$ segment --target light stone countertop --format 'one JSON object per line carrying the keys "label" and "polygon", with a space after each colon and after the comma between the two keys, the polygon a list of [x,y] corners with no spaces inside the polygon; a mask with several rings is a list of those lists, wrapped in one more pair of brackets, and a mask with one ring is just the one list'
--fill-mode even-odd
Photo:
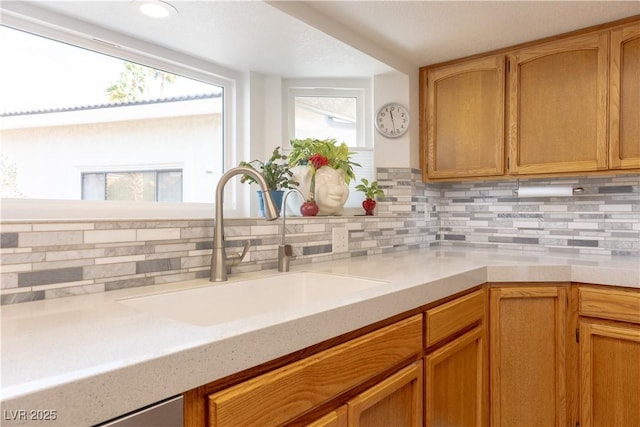
{"label": "light stone countertop", "polygon": [[[209,283],[205,280],[167,284],[5,306],[1,307],[2,333],[1,345],[2,367],[2,425],[82,426],[95,424],[223,377],[486,282],[579,282],[640,288],[640,263],[638,258],[579,255],[554,255],[492,250],[441,248],[400,252],[303,265],[291,270],[322,272],[376,279],[389,283],[337,298],[322,300],[295,308],[262,314],[213,326],[196,326],[167,318],[144,314],[117,302],[118,299],[200,286]],[[57,420],[39,423],[31,420],[21,423],[7,421],[7,412],[17,410],[56,410]],[[218,286],[233,286],[234,281],[281,273],[271,270],[230,276],[230,281]]]}

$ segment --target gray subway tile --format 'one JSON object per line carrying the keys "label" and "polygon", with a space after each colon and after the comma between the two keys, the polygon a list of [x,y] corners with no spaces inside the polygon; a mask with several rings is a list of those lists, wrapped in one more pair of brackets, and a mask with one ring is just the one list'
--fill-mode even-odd
{"label": "gray subway tile", "polygon": [[16,248],[18,247],[19,237],[18,239],[19,233],[7,232],[5,233],[0,233],[0,247],[3,248]]}
{"label": "gray subway tile", "polygon": [[0,304],[3,305],[14,304],[33,301],[42,300],[45,298],[45,291],[34,291],[28,292],[3,295],[0,298]]}
{"label": "gray subway tile", "polygon": [[598,187],[598,193],[602,194],[617,193],[632,193],[633,191],[633,186],[631,185],[622,185],[618,186],[604,186]]}
{"label": "gray subway tile", "polygon": [[444,236],[444,240],[451,240],[462,241],[466,240],[466,236],[465,235],[453,234],[447,234],[445,235]]}
{"label": "gray subway tile", "polygon": [[131,288],[151,285],[155,283],[153,277],[145,277],[141,278],[138,278],[123,280],[110,281],[105,283],[105,291],[111,291],[115,290]]}
{"label": "gray subway tile", "polygon": [[539,243],[539,239],[537,238],[523,237],[514,237],[513,239],[513,243],[528,244],[537,244]]}
{"label": "gray subway tile", "polygon": [[332,250],[332,245],[330,244],[324,244],[326,245],[307,246],[303,247],[303,255],[312,255],[326,253],[330,253]]}
{"label": "gray subway tile", "polygon": [[573,239],[569,239],[566,243],[570,246],[592,247],[598,247],[600,243],[596,240],[589,240]]}
{"label": "gray subway tile", "polygon": [[164,271],[177,270],[181,269],[181,259],[177,257],[175,258],[169,258],[154,260],[144,261],[140,261],[136,262],[136,274],[139,274]]}
{"label": "gray subway tile", "polygon": [[90,266],[83,267],[83,279],[98,279],[130,275],[136,274],[136,262],[127,262],[125,263],[119,263]]}
{"label": "gray subway tile", "polygon": [[36,271],[32,272],[23,272],[18,275],[18,287],[32,286],[79,281],[83,279],[82,267],[74,267],[72,268],[68,268]]}

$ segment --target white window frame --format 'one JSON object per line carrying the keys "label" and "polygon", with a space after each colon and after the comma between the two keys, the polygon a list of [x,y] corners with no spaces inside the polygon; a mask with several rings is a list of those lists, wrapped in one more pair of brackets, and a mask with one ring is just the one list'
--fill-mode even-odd
{"label": "white window frame", "polygon": [[[356,98],[356,147],[352,148],[373,149],[373,141],[370,130],[371,122],[371,101],[371,81],[366,79],[292,79],[283,81],[283,98],[286,99],[283,117],[285,117],[288,140],[295,139],[295,96],[302,96],[352,97]],[[290,149],[289,144],[286,149]]]}
{"label": "white window frame", "polygon": [[[321,96],[344,97],[356,97],[356,139],[357,143],[356,147],[349,147],[353,151],[374,151],[373,137],[372,132],[373,127],[372,86],[372,80],[368,79],[291,79],[283,81],[283,107],[283,115],[285,122],[282,128],[287,130],[287,142],[295,138],[295,96]],[[354,189],[360,179],[356,177],[358,182],[351,182],[349,186],[351,190],[344,212],[345,216],[361,214],[362,209],[354,205],[355,193]],[[288,142],[284,151],[290,153],[291,147]],[[375,165],[371,173],[375,177]]]}
{"label": "white window frame", "polygon": [[[24,5],[25,14],[2,9],[2,25],[75,46],[158,69],[222,87],[223,91],[223,154],[225,171],[237,164],[244,154],[244,149],[238,141],[238,128],[243,124],[238,121],[238,112],[242,106],[238,103],[239,81],[243,78],[240,73],[184,54],[166,49],[72,19]],[[100,201],[96,207],[94,201],[67,200],[2,199],[2,220],[85,219],[126,218],[178,218],[213,217],[214,203],[172,203]],[[246,209],[243,200],[238,193],[238,186],[229,186],[225,191],[225,216],[241,216]],[[210,191],[215,194],[215,187]]]}

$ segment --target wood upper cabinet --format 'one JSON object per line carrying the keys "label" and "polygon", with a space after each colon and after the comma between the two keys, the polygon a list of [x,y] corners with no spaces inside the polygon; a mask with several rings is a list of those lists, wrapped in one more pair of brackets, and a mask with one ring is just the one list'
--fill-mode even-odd
{"label": "wood upper cabinet", "polygon": [[487,425],[488,416],[488,364],[486,336],[486,289],[481,289],[431,309],[426,312],[426,343],[428,352],[425,358],[425,426],[430,427],[481,427]]}
{"label": "wood upper cabinet", "polygon": [[562,35],[488,53],[484,56],[425,67],[420,69],[421,140],[421,162],[424,180],[470,178],[475,177],[565,175],[611,171],[623,172],[640,169],[640,21],[637,16],[568,35]]}
{"label": "wood upper cabinet", "polygon": [[581,286],[579,290],[580,337],[579,341],[580,415],[580,425],[583,427],[640,426],[640,291],[621,290]]}
{"label": "wood upper cabinet", "polygon": [[428,98],[427,103],[427,142],[426,146],[427,174],[429,178],[447,178],[502,175],[504,171],[504,113],[505,91],[505,56],[495,56],[430,70],[427,73]]}
{"label": "wood upper cabinet", "polygon": [[515,174],[526,174],[593,171],[607,169],[608,158],[607,147],[608,75],[609,32],[599,32],[550,42],[519,50],[509,55],[510,64],[508,114],[509,172]]}
{"label": "wood upper cabinet", "polygon": [[610,151],[609,166],[613,169],[619,169],[640,168],[640,23],[633,23],[611,31],[610,88]]}
{"label": "wood upper cabinet", "polygon": [[566,366],[567,296],[567,287],[537,285],[533,286],[499,287],[490,289],[490,354],[491,378],[490,393],[492,426],[532,427],[547,426],[566,427]]}

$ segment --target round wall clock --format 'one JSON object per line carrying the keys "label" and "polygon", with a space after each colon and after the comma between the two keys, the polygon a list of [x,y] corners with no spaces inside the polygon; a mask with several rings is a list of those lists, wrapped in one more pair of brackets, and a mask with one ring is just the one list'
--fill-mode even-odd
{"label": "round wall clock", "polygon": [[377,112],[375,118],[375,125],[379,133],[388,138],[396,138],[402,136],[408,131],[410,118],[408,110],[402,105],[398,103],[388,103],[380,108]]}

